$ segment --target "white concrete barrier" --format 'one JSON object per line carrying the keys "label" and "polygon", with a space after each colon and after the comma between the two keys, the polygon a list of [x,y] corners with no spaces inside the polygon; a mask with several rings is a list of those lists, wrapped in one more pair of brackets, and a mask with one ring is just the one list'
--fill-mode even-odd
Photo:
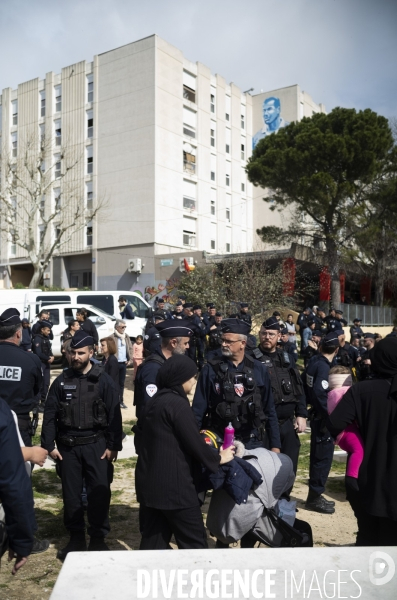
{"label": "white concrete barrier", "polygon": [[50,600],[112,600],[116,598],[124,600],[143,598],[151,599],[214,598],[221,600],[229,598],[309,598],[313,600],[328,598],[360,598],[364,600],[395,600],[397,593],[397,547],[376,548],[328,547],[329,548],[220,550],[130,551],[89,552],[69,554],[61,570]]}

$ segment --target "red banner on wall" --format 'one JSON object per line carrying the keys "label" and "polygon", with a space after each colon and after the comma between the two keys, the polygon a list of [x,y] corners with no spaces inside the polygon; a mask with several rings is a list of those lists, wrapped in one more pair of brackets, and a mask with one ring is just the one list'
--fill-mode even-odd
{"label": "red banner on wall", "polygon": [[327,265],[321,269],[319,276],[319,288],[320,286],[319,295],[319,301],[330,301],[330,289],[331,277],[328,270]]}
{"label": "red banner on wall", "polygon": [[296,265],[294,258],[288,258],[283,260],[282,269],[283,267],[283,296],[293,296],[295,289]]}
{"label": "red banner on wall", "polygon": [[341,303],[344,303],[345,295],[345,286],[346,276],[345,272],[341,271],[340,274],[340,291]]}

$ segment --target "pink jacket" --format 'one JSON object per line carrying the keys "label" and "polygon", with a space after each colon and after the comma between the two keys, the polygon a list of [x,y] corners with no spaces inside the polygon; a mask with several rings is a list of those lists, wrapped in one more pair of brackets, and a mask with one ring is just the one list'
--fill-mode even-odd
{"label": "pink jacket", "polygon": [[[364,444],[358,428],[355,423],[351,423],[346,429],[339,434],[336,439],[336,443],[349,454],[346,471],[346,475],[354,478],[358,478],[359,469],[364,457]],[[342,387],[331,390],[328,394],[327,402],[328,408],[328,413],[331,414],[349,388],[350,387]]]}
{"label": "pink jacket", "polygon": [[136,360],[143,359],[143,343],[140,344],[134,343],[133,348],[133,358]]}

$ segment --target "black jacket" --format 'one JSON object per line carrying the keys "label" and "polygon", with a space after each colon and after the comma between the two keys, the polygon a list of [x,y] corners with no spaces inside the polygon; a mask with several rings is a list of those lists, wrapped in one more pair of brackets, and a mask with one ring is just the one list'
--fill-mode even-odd
{"label": "black jacket", "polygon": [[217,471],[220,461],[220,455],[205,443],[199,432],[194,416],[187,399],[173,391],[164,389],[148,400],[143,413],[139,421],[140,429],[136,434],[135,442],[138,453],[138,459],[135,476],[137,499],[146,506],[164,510],[181,509],[200,505],[195,484],[201,473],[201,463],[213,473]]}
{"label": "black jacket", "polygon": [[88,318],[85,321],[80,323],[81,329],[82,329],[91,336],[93,337],[95,345],[98,345],[99,338],[98,337],[98,333],[96,328],[93,322]]}
{"label": "black jacket", "polygon": [[104,368],[104,372],[108,374],[112,379],[115,384],[115,388],[119,389],[119,364],[117,359],[115,355],[110,355],[106,361],[105,357],[102,361],[102,365]]}
{"label": "black jacket", "polygon": [[33,340],[33,351],[38,357],[42,363],[48,364],[49,359],[53,356],[50,338],[41,334],[37,334]]}
{"label": "black jacket", "polygon": [[30,352],[25,352],[21,347],[9,342],[0,342],[0,395],[14,412],[19,416],[27,416],[31,410],[38,406],[43,378],[42,373],[42,365],[40,359],[34,354]]}

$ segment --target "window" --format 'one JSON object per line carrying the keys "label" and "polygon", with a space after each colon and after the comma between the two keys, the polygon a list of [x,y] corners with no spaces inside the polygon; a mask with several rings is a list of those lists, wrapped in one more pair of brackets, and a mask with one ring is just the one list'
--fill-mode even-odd
{"label": "window", "polygon": [[217,227],[215,223],[211,223],[210,226],[210,250],[212,251],[216,251],[217,228]]}
{"label": "window", "polygon": [[241,160],[245,160],[245,145],[243,144],[241,144]]}
{"label": "window", "polygon": [[215,240],[211,240],[211,250],[215,250],[216,246],[216,242]]}
{"label": "window", "polygon": [[210,101],[210,109],[211,113],[215,113],[215,103],[216,91],[215,87],[211,86]]}
{"label": "window", "polygon": [[215,147],[215,143],[216,127],[216,122],[211,120],[211,122],[210,127],[211,125],[210,134],[210,143],[211,147]]}
{"label": "window", "polygon": [[12,125],[17,125],[18,123],[18,102],[19,101],[15,100],[11,102],[12,106]]}
{"label": "window", "polygon": [[43,117],[45,116],[46,112],[46,95],[45,90],[41,90],[43,91],[40,91],[40,116]]}
{"label": "window", "polygon": [[58,240],[59,240],[61,232],[59,225],[54,224],[54,242]]}
{"label": "window", "polygon": [[17,198],[14,196],[10,198],[11,209],[10,213],[11,219],[15,222],[17,218]]}
{"label": "window", "polygon": [[54,87],[55,93],[55,112],[57,113],[61,111],[62,105],[62,91],[61,85],[58,85]]}
{"label": "window", "polygon": [[211,216],[216,216],[216,190],[212,188],[211,187],[210,194],[210,212]]}
{"label": "window", "polygon": [[242,114],[241,117],[241,129],[243,129],[244,131],[245,127],[245,115]]}
{"label": "window", "polygon": [[183,217],[183,245],[186,246],[192,247],[196,246],[196,219],[188,217]]}
{"label": "window", "polygon": [[55,168],[54,169],[54,173],[55,179],[62,177],[61,176],[61,154],[58,154],[54,155],[54,164]]}
{"label": "window", "polygon": [[195,103],[196,91],[196,77],[184,70],[183,73],[183,97],[191,102]]}
{"label": "window", "polygon": [[92,222],[89,222],[86,227],[86,246],[88,247],[92,246],[93,242],[93,227]]}
{"label": "window", "polygon": [[45,210],[46,196],[44,195],[42,195],[40,201],[40,211],[44,212]]}
{"label": "window", "polygon": [[231,141],[231,129],[227,128],[225,130],[225,152],[228,154],[230,154]]}
{"label": "window", "polygon": [[228,173],[226,173],[226,178],[225,176],[226,182],[226,186],[228,186],[229,188],[230,184],[230,174]]}
{"label": "window", "polygon": [[44,174],[46,169],[46,164],[44,158],[41,162],[40,169],[41,173]]}
{"label": "window", "polygon": [[45,141],[45,124],[40,124],[39,127],[39,131],[40,145],[41,149],[43,149]]}
{"label": "window", "polygon": [[12,153],[12,157],[17,157],[17,137],[17,133],[15,132],[11,134],[11,141]]}
{"label": "window", "polygon": [[196,170],[196,149],[188,145],[190,149],[184,149],[183,152],[183,165],[184,171],[191,174],[195,174]]}
{"label": "window", "polygon": [[197,113],[183,106],[183,134],[188,136],[191,138],[196,138],[197,117]]}
{"label": "window", "polygon": [[86,150],[87,154],[87,174],[92,174],[93,172],[93,146],[91,145],[89,146],[88,146]]}
{"label": "window", "polygon": [[226,229],[226,237],[225,241],[226,253],[230,253],[231,251],[231,229],[232,228],[228,227]]}
{"label": "window", "polygon": [[86,78],[87,82],[87,102],[89,103],[93,102],[94,91],[93,74],[89,74]]}
{"label": "window", "polygon": [[241,191],[244,192],[245,192],[245,183],[242,182],[241,185]]}
{"label": "window", "polygon": [[225,98],[225,117],[226,121],[230,121],[231,105],[231,97],[228,95],[226,95]]}
{"label": "window", "polygon": [[92,138],[93,136],[93,110],[89,110],[88,112],[87,110],[87,138]]}
{"label": "window", "polygon": [[211,172],[210,170],[211,180],[211,181],[215,181],[216,177],[216,156],[212,154],[211,153],[210,163],[211,167],[210,165]]}
{"label": "window", "polygon": [[196,184],[187,180],[183,180],[183,208],[193,213],[196,209]]}
{"label": "window", "polygon": [[[85,294],[77,296],[76,302],[82,306],[91,305],[105,312],[109,315],[114,315],[114,303],[112,295],[93,295]],[[130,302],[127,296],[126,298],[129,304]]]}
{"label": "window", "polygon": [[90,181],[86,183],[86,208],[90,210],[93,208],[93,183],[94,182]]}
{"label": "window", "polygon": [[231,220],[230,209],[230,208],[226,208],[226,220],[229,224]]}
{"label": "window", "polygon": [[231,249],[231,247],[230,243],[226,243],[226,253],[230,253]]}
{"label": "window", "polygon": [[44,225],[39,225],[38,229],[39,235],[39,243],[41,246],[44,242],[44,240],[45,232]]}
{"label": "window", "polygon": [[61,146],[61,119],[58,119],[54,121],[55,131],[55,145],[57,146]]}
{"label": "window", "polygon": [[59,211],[61,208],[61,188],[59,187],[55,188],[54,189],[54,203],[55,211]]}

